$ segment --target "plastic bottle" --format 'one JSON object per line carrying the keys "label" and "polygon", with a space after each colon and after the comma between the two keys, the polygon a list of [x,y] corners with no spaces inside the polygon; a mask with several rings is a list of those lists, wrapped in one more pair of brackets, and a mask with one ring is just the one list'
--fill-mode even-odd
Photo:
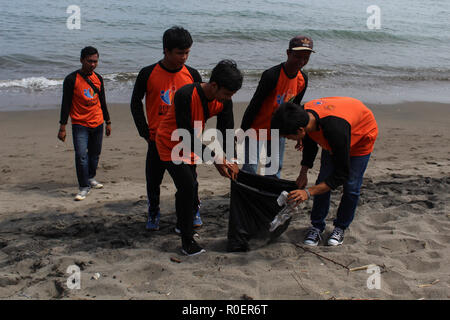
{"label": "plastic bottle", "polygon": [[288,195],[288,191],[283,191],[277,199],[277,202],[280,207],[283,207],[280,211],[274,218],[270,224],[269,231],[272,232],[278,227],[283,224],[290,218],[291,218],[292,214],[298,212],[298,207],[294,204],[289,204],[287,200]]}

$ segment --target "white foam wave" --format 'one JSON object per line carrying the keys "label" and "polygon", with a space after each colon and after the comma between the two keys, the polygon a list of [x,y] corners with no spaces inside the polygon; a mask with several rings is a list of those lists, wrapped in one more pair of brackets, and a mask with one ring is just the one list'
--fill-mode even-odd
{"label": "white foam wave", "polygon": [[0,80],[0,88],[8,88],[17,87],[31,89],[36,90],[40,90],[55,86],[62,85],[63,80],[54,80],[43,77],[28,77],[30,78],[25,78],[17,80]]}

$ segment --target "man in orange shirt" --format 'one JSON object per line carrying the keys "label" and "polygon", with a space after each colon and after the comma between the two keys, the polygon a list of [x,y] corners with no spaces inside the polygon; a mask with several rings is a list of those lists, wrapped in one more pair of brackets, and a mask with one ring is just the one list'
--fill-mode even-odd
{"label": "man in orange shirt", "polygon": [[[251,134],[246,136],[245,145],[245,162],[241,170],[256,174],[258,166],[262,146],[266,148],[267,159],[272,161],[265,163],[265,175],[275,175],[280,178],[284,155],[285,139],[281,137],[276,141],[272,141],[270,131],[270,123],[272,115],[281,103],[288,101],[292,101],[300,105],[308,85],[308,77],[301,69],[308,63],[310,55],[313,51],[313,42],[311,38],[304,36],[296,36],[290,40],[288,49],[286,53],[288,57],[286,61],[263,72],[260,81],[252,99],[245,112],[242,120],[241,129],[245,131],[252,129],[256,130],[256,136]],[[266,132],[267,136],[261,135],[262,131]],[[256,148],[250,146],[256,144]]]}
{"label": "man in orange shirt", "polygon": [[[342,244],[344,239],[344,232],[352,222],[358,202],[364,173],[366,168],[378,134],[378,127],[372,112],[359,100],[347,97],[329,97],[310,101],[301,106],[291,103],[283,103],[275,113],[271,121],[271,128],[279,130],[280,135],[299,143],[303,140],[303,154],[302,167],[297,182],[300,189],[290,192],[288,198],[290,202],[300,203],[314,196],[313,207],[311,213],[311,222],[312,226],[308,231],[304,240],[305,245],[317,246],[321,238],[321,234],[325,228],[325,219],[329,211],[331,191],[343,184],[343,193],[334,223],[335,227],[328,240],[328,245],[334,246]],[[318,145],[322,146],[321,164],[320,171],[315,185],[307,189],[307,170],[312,167],[318,151]]]}
{"label": "man in orange shirt", "polygon": [[73,142],[75,151],[75,160],[77,176],[79,184],[79,192],[74,199],[80,201],[85,199],[91,188],[101,189],[104,186],[95,180],[96,172],[101,151],[103,135],[103,123],[106,122],[105,132],[108,137],[111,133],[111,123],[106,103],[103,79],[99,74],[94,71],[98,64],[99,54],[96,48],[88,46],[81,50],[81,54],[80,61],[82,65],[81,69],[69,74],[65,79],[63,83],[63,93],[60,117],[60,128],[58,134],[58,139],[65,142],[66,134],[66,125],[70,114],[72,125]]}
{"label": "man in orange shirt", "polygon": [[[159,230],[160,212],[160,187],[165,171],[165,167],[160,159],[156,148],[155,137],[158,126],[170,108],[173,108],[173,99],[176,91],[187,84],[203,81],[197,70],[185,64],[188,58],[193,41],[189,32],[183,28],[175,26],[165,31],[163,37],[164,58],[159,62],[141,69],[136,80],[131,100],[131,111],[140,136],[147,140],[148,146],[145,169],[148,206],[148,216],[146,228],[153,231]],[[199,210],[200,202],[197,196],[197,206],[196,215],[193,223],[195,227],[203,226]],[[145,114],[142,101],[145,94]]]}
{"label": "man in orange shirt", "polygon": [[[174,108],[170,108],[166,116],[161,122],[157,130],[156,143],[159,155],[172,178],[177,189],[176,196],[176,211],[182,242],[182,252],[190,256],[199,254],[206,251],[194,241],[193,222],[196,209],[196,197],[198,188],[197,175],[195,169],[196,159],[203,159],[204,154],[214,156],[214,164],[221,175],[225,177],[235,179],[239,170],[237,164],[227,161],[226,157],[222,157],[202,143],[199,136],[204,130],[206,121],[213,116],[217,116],[217,128],[221,133],[224,140],[222,144],[226,154],[235,154],[234,141],[227,143],[226,129],[234,129],[233,106],[231,98],[242,86],[243,76],[233,61],[223,60],[213,69],[208,83],[195,83],[186,85],[176,92],[174,100]],[[180,143],[171,137],[185,137],[180,133],[184,131],[189,136]],[[225,149],[230,143],[233,149],[230,151]],[[180,144],[185,147],[180,150],[176,147]],[[199,145],[199,150],[194,146]]]}

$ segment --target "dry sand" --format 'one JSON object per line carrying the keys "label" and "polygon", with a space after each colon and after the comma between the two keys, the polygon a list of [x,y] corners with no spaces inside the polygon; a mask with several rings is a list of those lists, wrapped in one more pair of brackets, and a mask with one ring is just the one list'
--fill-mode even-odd
{"label": "dry sand", "polygon": [[[359,207],[342,246],[333,248],[322,245],[305,251],[300,245],[309,222],[309,202],[277,242],[267,245],[255,244],[252,251],[245,253],[227,253],[225,249],[228,221],[229,181],[219,176],[214,167],[203,165],[198,170],[204,227],[199,231],[200,241],[208,253],[194,257],[180,255],[180,238],[172,232],[175,223],[173,182],[167,173],[162,188],[162,208],[161,231],[149,232],[145,230],[146,210],[144,165],[147,143],[137,135],[128,105],[110,105],[113,128],[112,136],[104,140],[97,178],[105,185],[104,189],[92,191],[86,200],[77,203],[73,199],[77,188],[71,132],[66,145],[56,140],[60,111],[0,112],[0,299],[240,299],[244,295],[259,299],[450,299],[450,218],[449,205],[450,161],[450,105],[420,102],[394,105],[370,106],[374,112],[380,128],[380,135],[366,173]],[[282,178],[295,179],[299,170],[300,155],[289,141]],[[381,289],[368,289],[368,270],[348,271],[353,268],[372,264],[380,267]],[[81,290],[67,289],[67,267],[75,264],[81,268]],[[339,196],[337,191],[333,196],[325,237],[331,232]],[[236,103],[236,124],[240,122],[244,105]],[[310,184],[315,181],[319,163],[318,158],[309,178]],[[100,274],[100,279],[92,278],[96,272]]]}

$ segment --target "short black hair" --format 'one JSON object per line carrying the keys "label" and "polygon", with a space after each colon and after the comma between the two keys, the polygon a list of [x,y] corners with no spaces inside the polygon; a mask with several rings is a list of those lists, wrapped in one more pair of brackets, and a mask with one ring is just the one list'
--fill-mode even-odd
{"label": "short black hair", "polygon": [[237,68],[237,64],[232,60],[222,60],[216,65],[212,71],[209,83],[216,82],[219,88],[224,87],[229,90],[233,92],[237,91],[242,87],[243,77],[241,71]]}
{"label": "short black hair", "polygon": [[96,54],[99,55],[98,51],[95,47],[89,46],[87,46],[81,50],[80,59],[83,59],[88,56]]}
{"label": "short black hair", "polygon": [[191,35],[188,30],[178,26],[174,26],[164,32],[163,37],[163,49],[167,49],[170,51],[176,48],[182,50],[187,49],[191,47],[193,42]]}
{"label": "short black hair", "polygon": [[283,135],[296,134],[298,129],[306,127],[309,121],[309,116],[304,109],[304,107],[291,102],[285,102],[280,105],[273,115],[271,121],[271,129],[278,129],[280,134]]}

